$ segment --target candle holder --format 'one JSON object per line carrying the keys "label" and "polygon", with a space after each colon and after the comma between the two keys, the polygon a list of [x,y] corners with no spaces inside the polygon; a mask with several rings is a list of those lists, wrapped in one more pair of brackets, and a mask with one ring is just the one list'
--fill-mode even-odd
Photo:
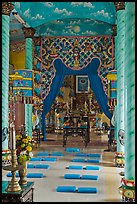
{"label": "candle holder", "polygon": [[21,188],[19,184],[17,179],[16,178],[16,171],[22,169],[22,165],[17,165],[17,162],[16,149],[14,149],[12,150],[11,151],[12,164],[11,166],[7,166],[3,167],[4,170],[11,171],[12,173],[12,177],[11,181],[8,182],[8,186],[6,190],[8,192],[17,192],[21,191]]}
{"label": "candle holder", "polygon": [[14,97],[13,90],[13,81],[18,79],[22,79],[23,77],[18,75],[17,71],[14,75],[9,75],[10,85],[9,95],[11,96],[9,97],[10,103],[10,120],[12,124],[12,127],[9,128],[11,129],[10,136],[10,140],[11,144],[10,148],[11,152],[11,164],[12,165],[3,167],[4,170],[11,171],[12,173],[12,177],[11,181],[8,182],[8,186],[6,190],[8,192],[18,192],[22,190],[19,184],[17,179],[16,178],[16,171],[21,169],[24,167],[21,165],[17,165],[17,160],[16,149],[16,145],[15,130],[14,132],[15,128],[14,124],[15,122],[15,102],[16,98]]}

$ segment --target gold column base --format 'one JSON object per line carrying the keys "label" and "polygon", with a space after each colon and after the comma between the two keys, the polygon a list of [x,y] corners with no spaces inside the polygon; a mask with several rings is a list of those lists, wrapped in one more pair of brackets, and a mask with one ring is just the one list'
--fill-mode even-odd
{"label": "gold column base", "polygon": [[8,186],[6,190],[8,192],[18,192],[22,190],[17,180],[12,181],[14,180],[12,180],[8,182]]}
{"label": "gold column base", "polygon": [[121,197],[123,202],[135,202],[135,181],[133,180],[127,180],[124,178],[122,178],[121,181],[122,185],[120,191],[121,189]]}

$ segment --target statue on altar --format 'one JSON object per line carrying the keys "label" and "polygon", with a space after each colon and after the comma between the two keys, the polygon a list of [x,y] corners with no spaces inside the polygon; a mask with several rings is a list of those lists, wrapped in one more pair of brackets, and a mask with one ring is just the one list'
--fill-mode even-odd
{"label": "statue on altar", "polygon": [[74,67],[79,67],[79,61],[80,57],[78,48],[76,47],[75,46],[73,55],[74,61]]}

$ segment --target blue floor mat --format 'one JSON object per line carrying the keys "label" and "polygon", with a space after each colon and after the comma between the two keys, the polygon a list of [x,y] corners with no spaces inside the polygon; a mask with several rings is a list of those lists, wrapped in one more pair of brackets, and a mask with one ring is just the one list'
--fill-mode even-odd
{"label": "blue floor mat", "polygon": [[78,193],[97,193],[97,189],[92,187],[78,187]]}
{"label": "blue floor mat", "polygon": [[[10,172],[9,172],[5,175],[8,177],[12,177],[12,173]],[[19,177],[19,173],[17,171],[16,173],[16,177]]]}
{"label": "blue floor mat", "polygon": [[28,173],[26,177],[29,178],[43,178],[44,177],[43,173]]}
{"label": "blue floor mat", "polygon": [[88,155],[85,153],[76,153],[75,156],[77,156],[84,157]]}
{"label": "blue floor mat", "polygon": [[53,162],[57,161],[57,158],[53,157],[45,157],[47,158],[42,158],[42,161],[49,161]]}
{"label": "blue floor mat", "polygon": [[72,169],[81,169],[79,170],[83,169],[83,166],[75,166],[71,165],[65,168]]}
{"label": "blue floor mat", "polygon": [[80,177],[80,174],[65,174],[64,177],[64,179],[80,179],[81,175]]}
{"label": "blue floor mat", "polygon": [[76,153],[75,156],[84,157],[96,157],[100,158],[102,156],[99,154],[94,154],[80,153]]}
{"label": "blue floor mat", "polygon": [[73,161],[71,162],[85,162],[85,159],[77,158],[79,159],[75,158],[71,160]]}
{"label": "blue floor mat", "polygon": [[44,164],[37,164],[36,163],[35,168],[45,169],[49,169],[50,167],[50,165]]}
{"label": "blue floor mat", "polygon": [[95,163],[99,163],[100,161],[99,160],[91,159],[85,159],[79,158],[75,158],[70,161],[75,162],[86,162]]}
{"label": "blue floor mat", "polygon": [[87,162],[96,163],[100,163],[100,161],[98,160],[94,160],[96,159],[92,160],[94,159],[87,159],[86,163]]}
{"label": "blue floor mat", "polygon": [[42,161],[42,158],[35,157],[33,157],[29,159],[31,160],[29,161]]}
{"label": "blue floor mat", "polygon": [[53,152],[49,155],[54,156],[64,156],[62,152]]}
{"label": "blue floor mat", "polygon": [[64,179],[76,179],[89,180],[98,180],[98,176],[96,175],[87,175],[73,174],[65,174],[64,177]]}
{"label": "blue floor mat", "polygon": [[75,165],[71,165],[66,167],[68,169],[72,169],[83,170],[81,169],[86,170],[100,170],[100,167],[98,166],[83,166],[77,165],[79,166]]}
{"label": "blue floor mat", "polygon": [[97,188],[93,187],[78,187],[78,188],[75,186],[59,186],[56,188],[56,192],[67,192],[82,193],[97,193]]}
{"label": "blue floor mat", "polygon": [[99,154],[87,154],[88,157],[96,157],[100,158],[102,156]]}
{"label": "blue floor mat", "polygon": [[98,166],[86,166],[85,169],[88,170],[100,170],[100,167]]}
{"label": "blue floor mat", "polygon": [[76,192],[76,186],[58,186],[56,189],[57,192]]}
{"label": "blue floor mat", "polygon": [[98,180],[98,176],[96,175],[82,175],[81,178],[83,180]]}
{"label": "blue floor mat", "polygon": [[30,163],[30,165],[28,162],[27,167],[28,168],[35,168],[35,165]]}
{"label": "blue floor mat", "polygon": [[64,156],[62,152],[54,152],[50,153],[46,152],[39,152],[38,151],[37,156]]}
{"label": "blue floor mat", "polygon": [[49,153],[47,152],[39,152],[38,151],[37,156],[49,156]]}
{"label": "blue floor mat", "polygon": [[80,152],[80,149],[78,148],[66,148],[66,152]]}

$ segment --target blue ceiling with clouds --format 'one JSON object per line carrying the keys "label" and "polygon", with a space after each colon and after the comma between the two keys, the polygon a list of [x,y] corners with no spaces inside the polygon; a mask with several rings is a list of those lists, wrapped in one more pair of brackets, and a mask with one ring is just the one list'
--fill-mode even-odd
{"label": "blue ceiling with clouds", "polygon": [[43,26],[40,26],[36,27],[37,33],[36,31],[36,35],[47,36],[76,36],[80,35],[82,36],[86,36],[93,35],[91,36],[102,35],[111,35],[112,33],[112,25],[104,22],[91,19],[80,18],[78,19],[68,19],[70,18],[63,20],[55,20],[42,25]]}
{"label": "blue ceiling with clouds", "polygon": [[[21,17],[30,27],[34,27],[36,30],[35,36],[73,36],[85,36],[94,35],[92,36],[99,35],[112,35],[112,25],[114,25],[116,21],[116,12],[114,2],[12,2],[15,9]],[[11,30],[16,30],[16,27],[13,28],[13,25],[11,25]]]}

